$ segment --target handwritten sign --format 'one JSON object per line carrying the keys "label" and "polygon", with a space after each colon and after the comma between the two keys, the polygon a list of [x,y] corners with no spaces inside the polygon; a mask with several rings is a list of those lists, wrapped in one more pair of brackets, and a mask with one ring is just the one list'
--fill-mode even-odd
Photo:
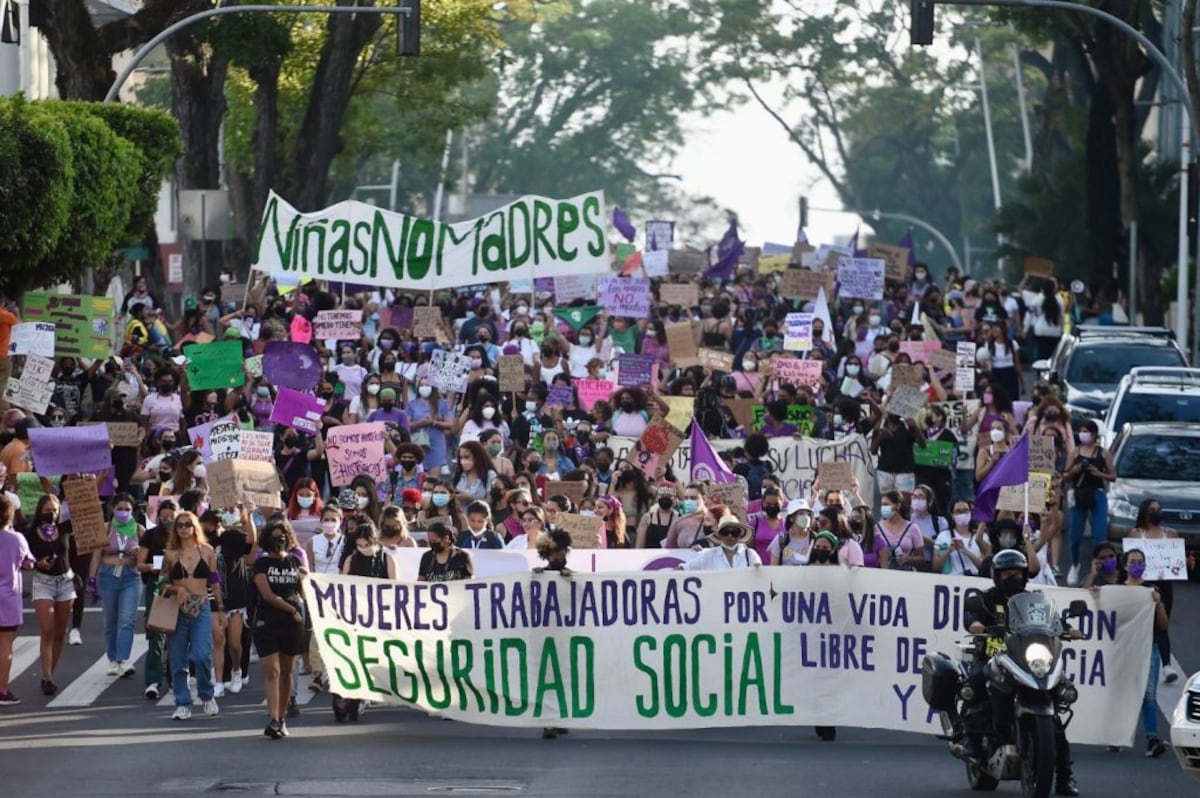
{"label": "handwritten sign", "polygon": [[784,349],[788,351],[810,351],[813,347],[812,327],[814,314],[810,313],[788,313],[784,319],[785,330]]}
{"label": "handwritten sign", "polygon": [[822,490],[851,490],[854,486],[854,477],[851,462],[819,462],[817,471]]}
{"label": "handwritten sign", "polygon": [[891,379],[892,384],[903,386],[909,386],[919,389],[922,387],[924,380],[924,374],[921,366],[914,364],[895,363],[891,367],[890,371],[892,376]]}
{"label": "handwritten sign", "polygon": [[327,432],[326,444],[330,481],[334,487],[349,485],[355,476],[365,474],[378,483],[386,481],[388,477],[384,460],[384,423],[374,422],[334,427]]}
{"label": "handwritten sign", "polygon": [[683,249],[669,250],[669,269],[672,274],[697,274],[709,268],[709,258],[705,251],[687,247]]}
{"label": "handwritten sign", "polygon": [[441,309],[437,307],[427,306],[414,306],[413,311],[413,333],[415,337],[423,339],[435,339],[440,336],[442,316]]}
{"label": "handwritten sign", "polygon": [[822,362],[818,360],[811,360],[776,356],[772,361],[772,369],[776,377],[783,382],[794,385],[808,385],[819,389],[822,375]]}
{"label": "handwritten sign", "polygon": [[1188,576],[1186,564],[1185,541],[1181,538],[1150,539],[1128,537],[1123,540],[1123,552],[1137,550],[1142,552],[1146,561],[1146,570],[1144,576],[1145,581],[1186,580]]}
{"label": "handwritten sign", "polygon": [[207,478],[210,494],[210,507],[230,507],[248,499],[259,507],[282,508],[281,487],[274,464],[238,459],[216,461],[207,467]]}
{"label": "handwritten sign", "polygon": [[572,388],[568,386],[556,385],[550,385],[548,388],[547,398],[545,403],[547,406],[568,407],[574,400],[574,393]]}
{"label": "handwritten sign", "polygon": [[879,300],[883,298],[885,286],[885,262],[881,259],[838,257],[837,278],[839,285],[839,299],[857,298]]}
{"label": "handwritten sign", "polygon": [[1028,505],[1030,514],[1039,513],[1045,511],[1052,475],[1044,473],[1035,473],[1030,471],[1028,482],[1018,485],[1001,487],[996,506],[997,510],[1008,511],[1023,513],[1026,505],[1025,500],[1025,489],[1027,483],[1029,499]]}
{"label": "handwritten sign", "polygon": [[618,378],[618,386],[623,387],[638,387],[651,381],[654,362],[654,358],[646,355],[620,354],[618,360],[619,373]]}
{"label": "handwritten sign", "polygon": [[603,536],[603,518],[559,512],[557,516],[556,528],[567,533],[571,536],[571,548],[576,549],[595,549],[600,547],[600,542]]}
{"label": "handwritten sign", "polygon": [[112,347],[112,327],[115,310],[115,302],[107,296],[74,295],[40,292],[27,292],[24,296],[24,321],[55,324],[55,355],[98,359],[110,355]]}
{"label": "handwritten sign", "polygon": [[674,283],[663,283],[659,288],[660,301],[666,304],[686,308],[691,308],[699,305],[699,287],[693,283],[678,284]]}
{"label": "handwritten sign", "polygon": [[908,278],[908,264],[910,253],[910,248],[877,243],[871,243],[868,247],[868,257],[874,259],[882,259],[885,263],[885,276],[887,280],[902,283],[906,282]]}
{"label": "handwritten sign", "polygon": [[648,316],[652,302],[650,280],[618,277],[605,277],[600,282],[599,304],[607,310],[611,316],[618,317],[643,319]]}
{"label": "handwritten sign", "polygon": [[941,343],[937,340],[923,340],[919,341],[900,341],[900,352],[908,354],[913,363],[929,363],[932,356],[932,352],[941,350]]}
{"label": "handwritten sign", "polygon": [[310,395],[285,387],[280,387],[269,420],[274,423],[293,428],[311,435],[317,433],[325,407],[324,402]]}
{"label": "handwritten sign", "polygon": [[976,375],[976,344],[972,342],[959,342],[956,349],[955,382],[954,388],[957,393],[965,394],[974,391]]}
{"label": "handwritten sign", "polygon": [[325,310],[317,313],[313,322],[314,334],[318,339],[327,340],[356,340],[362,337],[362,310]]}
{"label": "handwritten sign", "polygon": [[1055,264],[1052,260],[1041,257],[1029,256],[1024,259],[1024,272],[1026,275],[1047,278],[1053,277],[1055,268]]}
{"label": "handwritten sign", "polygon": [[741,519],[746,517],[746,509],[748,501],[746,490],[740,480],[731,483],[719,484],[709,484],[706,488],[706,503],[710,506],[725,506],[731,509],[735,517]]}
{"label": "handwritten sign", "polygon": [[913,446],[914,462],[917,466],[932,468],[952,468],[956,462],[956,447],[952,441],[927,441],[925,446]]}
{"label": "handwritten sign", "polygon": [[211,461],[234,459],[239,457],[241,438],[240,434],[241,430],[238,420],[234,417],[220,420],[213,424],[209,432],[208,441],[208,446]]}
{"label": "handwritten sign", "polygon": [[462,355],[445,350],[437,349],[432,352],[430,359],[428,377],[430,384],[443,393],[454,392],[464,392],[467,388],[471,367],[471,360]]}
{"label": "handwritten sign", "polygon": [[697,351],[699,363],[702,367],[716,371],[732,372],[734,367],[734,354],[722,351],[704,347],[700,347]]}
{"label": "handwritten sign", "polygon": [[523,358],[519,355],[502,355],[497,363],[499,390],[503,392],[521,392],[525,390],[525,367]]}
{"label": "handwritten sign", "polygon": [[953,373],[957,366],[957,358],[956,353],[947,350],[940,347],[930,350],[927,362],[937,371],[943,373]]}
{"label": "handwritten sign", "polygon": [[239,437],[239,459],[267,462],[273,462],[273,449],[274,437],[271,432],[248,430],[240,430]]}
{"label": "handwritten sign", "polygon": [[1029,458],[1029,471],[1052,473],[1056,471],[1055,465],[1057,460],[1053,436],[1047,435],[1035,435],[1030,437]]}
{"label": "handwritten sign", "polygon": [[918,388],[907,385],[899,385],[887,404],[887,411],[902,418],[914,418],[924,407],[928,398],[926,393]]}
{"label": "handwritten sign", "polygon": [[44,413],[53,395],[55,384],[52,379],[54,360],[36,355],[28,355],[20,378],[10,378],[4,396],[10,404],[38,414]]}
{"label": "handwritten sign", "polygon": [[116,447],[136,448],[141,443],[140,426],[135,422],[105,422],[111,446]]}
{"label": "handwritten sign", "polygon": [[573,506],[578,507],[585,497],[587,487],[587,483],[582,481],[546,481],[544,489],[544,495],[547,500],[554,496],[564,496],[570,500]]}
{"label": "handwritten sign", "polygon": [[779,294],[787,299],[808,300],[815,300],[821,287],[826,286],[826,276],[819,272],[803,269],[789,269],[781,271],[781,278],[779,286]]}
{"label": "handwritten sign", "polygon": [[575,380],[574,385],[579,401],[580,407],[586,411],[590,412],[597,401],[606,400],[610,397],[615,387],[611,380]]}
{"label": "handwritten sign", "polygon": [[107,545],[108,530],[98,492],[98,482],[94,479],[75,479],[62,482],[64,497],[70,509],[71,527],[79,555],[88,554],[102,549]]}
{"label": "handwritten sign", "polygon": [[8,355],[37,355],[44,358],[54,358],[56,324],[49,322],[32,322],[14,325],[12,328]]}
{"label": "handwritten sign", "polygon": [[699,364],[698,351],[691,322],[669,323],[665,325],[668,349],[671,359],[678,367],[683,368]]}

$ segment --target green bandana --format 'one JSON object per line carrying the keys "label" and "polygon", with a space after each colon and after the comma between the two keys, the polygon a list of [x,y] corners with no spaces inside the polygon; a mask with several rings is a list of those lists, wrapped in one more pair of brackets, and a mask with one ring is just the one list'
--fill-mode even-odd
{"label": "green bandana", "polygon": [[596,317],[601,311],[600,307],[592,306],[583,307],[555,308],[554,313],[555,317],[565,322],[576,332],[577,332]]}
{"label": "green bandana", "polygon": [[138,525],[136,520],[132,519],[128,522],[123,524],[114,520],[112,523],[113,529],[125,538],[132,539],[136,538]]}

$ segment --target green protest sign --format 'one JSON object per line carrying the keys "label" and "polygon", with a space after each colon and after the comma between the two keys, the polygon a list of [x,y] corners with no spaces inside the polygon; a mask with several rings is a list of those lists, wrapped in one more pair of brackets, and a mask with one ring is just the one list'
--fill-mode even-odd
{"label": "green protest sign", "polygon": [[184,354],[190,359],[186,367],[189,389],[194,390],[225,389],[242,386],[245,382],[245,376],[242,341],[218,341],[204,344],[195,344],[187,347]]}
{"label": "green protest sign", "polygon": [[[811,436],[815,427],[813,416],[813,408],[808,405],[788,404],[788,413],[785,423],[796,426],[803,435]],[[765,408],[762,404],[752,408],[753,420],[753,426],[756,431],[761,431],[765,416]]]}
{"label": "green protest sign", "polygon": [[[30,472],[16,474],[17,484],[16,492],[20,501],[22,513],[28,518],[33,518],[37,503],[46,492],[40,475]],[[56,487],[62,478],[57,476],[48,479],[52,490]]]}
{"label": "green protest sign", "polygon": [[596,191],[563,200],[526,196],[474,220],[446,223],[394,213],[366,203],[349,201],[312,213],[301,213],[273,192],[269,195],[261,220],[253,268],[284,280],[304,277],[345,281],[355,284],[416,290],[435,290],[542,277],[558,277],[610,271],[603,193]]}
{"label": "green protest sign", "polygon": [[115,307],[112,299],[104,296],[71,295],[37,292],[27,292],[23,298],[23,322],[51,322],[55,324],[55,355],[97,359],[106,357],[111,353]]}
{"label": "green protest sign", "polygon": [[914,446],[913,451],[915,465],[934,468],[951,468],[956,462],[955,443],[945,441],[927,441],[924,447]]}

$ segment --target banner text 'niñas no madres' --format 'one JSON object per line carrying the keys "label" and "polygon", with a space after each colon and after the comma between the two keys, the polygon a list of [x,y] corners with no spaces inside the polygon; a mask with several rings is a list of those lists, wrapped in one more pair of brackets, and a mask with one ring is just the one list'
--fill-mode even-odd
{"label": "banner text 'ni\u00f1as no madres'", "polygon": [[609,270],[608,244],[605,237],[603,193],[594,192],[563,200],[527,196],[474,220],[446,223],[390,212],[362,202],[345,201],[319,212],[302,214],[273,192],[269,198],[260,225],[257,254],[253,268],[277,277],[329,279],[365,285],[420,290],[429,290],[503,281],[604,272]]}

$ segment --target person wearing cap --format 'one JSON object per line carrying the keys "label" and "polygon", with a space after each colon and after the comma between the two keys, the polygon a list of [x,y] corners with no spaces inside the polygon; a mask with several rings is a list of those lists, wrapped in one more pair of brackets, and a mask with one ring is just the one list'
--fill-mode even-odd
{"label": "person wearing cap", "polygon": [[396,406],[397,392],[393,387],[382,388],[379,394],[379,407],[371,412],[367,417],[367,422],[380,422],[394,425],[404,430],[409,429],[409,419],[405,411]]}
{"label": "person wearing cap", "polygon": [[417,518],[423,502],[422,492],[419,488],[411,487],[402,488],[400,495],[401,503],[401,508],[404,514],[406,522],[411,525],[417,523]]}
{"label": "person wearing cap", "polygon": [[813,514],[807,502],[803,499],[794,499],[788,503],[786,510],[786,523],[784,532],[771,541],[767,548],[770,566],[792,566],[808,564],[813,537],[811,531]]}
{"label": "person wearing cap", "polygon": [[746,545],[753,540],[754,533],[751,527],[732,516],[726,516],[719,520],[715,533],[709,539],[718,546],[703,551],[687,562],[679,566],[679,570],[714,570],[737,569],[762,566],[761,559],[753,547]]}

